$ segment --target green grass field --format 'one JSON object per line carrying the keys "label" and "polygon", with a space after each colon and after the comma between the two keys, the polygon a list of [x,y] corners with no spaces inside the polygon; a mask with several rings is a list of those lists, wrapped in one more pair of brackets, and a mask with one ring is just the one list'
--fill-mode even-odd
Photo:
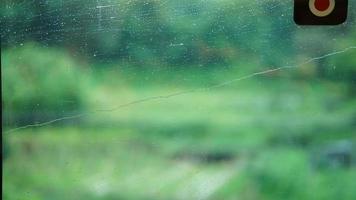
{"label": "green grass field", "polygon": [[[262,85],[257,79],[237,83],[225,87],[143,102],[108,112],[100,112],[83,117],[73,124],[54,124],[43,127],[26,129],[3,135],[5,156],[3,163],[3,195],[4,199],[150,199],[322,199],[355,199],[356,169],[350,168],[314,169],[310,158],[315,150],[320,149],[326,144],[345,139],[355,142],[354,121],[355,102],[344,100],[342,87],[326,82],[281,81],[278,79],[264,80]],[[188,86],[176,88],[174,84],[140,86],[140,84],[119,86],[111,84],[109,78],[92,89],[87,106],[93,109],[109,109],[131,101],[158,95],[164,95],[192,89]]]}

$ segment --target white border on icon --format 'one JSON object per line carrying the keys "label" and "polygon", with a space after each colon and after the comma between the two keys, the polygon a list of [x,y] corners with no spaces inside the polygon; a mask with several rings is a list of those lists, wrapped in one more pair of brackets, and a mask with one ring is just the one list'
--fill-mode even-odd
{"label": "white border on icon", "polygon": [[323,17],[327,16],[334,10],[335,6],[335,0],[328,0],[330,1],[330,5],[329,5],[328,9],[324,10],[326,11],[321,11],[317,9],[316,10],[315,3],[316,0],[309,0],[309,8],[311,12],[315,15],[319,17]]}

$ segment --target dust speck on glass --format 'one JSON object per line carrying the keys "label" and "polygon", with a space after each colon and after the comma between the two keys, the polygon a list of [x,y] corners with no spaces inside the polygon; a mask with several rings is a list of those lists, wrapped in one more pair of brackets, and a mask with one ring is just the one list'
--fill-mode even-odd
{"label": "dust speck on glass", "polygon": [[172,199],[327,199],[356,199],[355,185],[356,173],[356,81],[356,2],[349,1],[349,15],[346,22],[337,26],[297,26],[293,20],[293,1],[270,0],[118,0],[3,0],[0,6],[1,45],[3,194],[4,199]]}

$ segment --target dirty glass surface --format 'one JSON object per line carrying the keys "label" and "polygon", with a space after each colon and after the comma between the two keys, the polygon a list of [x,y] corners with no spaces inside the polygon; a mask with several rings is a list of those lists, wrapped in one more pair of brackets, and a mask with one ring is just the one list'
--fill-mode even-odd
{"label": "dirty glass surface", "polygon": [[348,22],[338,26],[297,26],[293,20],[293,1],[273,0],[14,0],[3,0],[0,7],[1,19],[1,49],[3,168],[3,199],[47,199],[91,200],[98,199],[270,199],[276,200],[301,199],[356,199],[355,143],[356,139],[356,2],[350,0]]}

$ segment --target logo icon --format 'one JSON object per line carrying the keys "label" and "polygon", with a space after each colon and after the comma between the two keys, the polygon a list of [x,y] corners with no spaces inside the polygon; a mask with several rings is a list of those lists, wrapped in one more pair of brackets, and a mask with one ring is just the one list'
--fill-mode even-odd
{"label": "logo icon", "polygon": [[347,18],[348,4],[348,0],[294,0],[294,18],[295,22],[299,25],[336,25],[341,24],[345,22]]}

